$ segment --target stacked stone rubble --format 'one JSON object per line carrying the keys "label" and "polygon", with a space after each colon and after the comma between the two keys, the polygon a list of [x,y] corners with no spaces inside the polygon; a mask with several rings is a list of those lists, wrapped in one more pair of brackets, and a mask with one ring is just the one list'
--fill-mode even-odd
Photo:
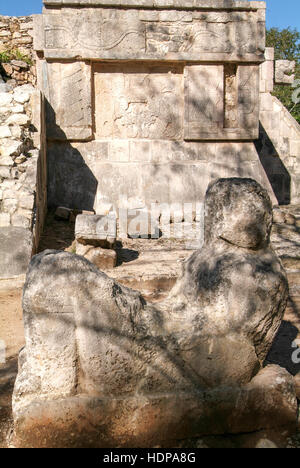
{"label": "stacked stone rubble", "polygon": [[[1,80],[0,87],[0,242],[0,261],[1,265],[0,278],[14,276],[25,272],[32,252],[36,251],[40,234],[41,234],[46,210],[46,160],[43,123],[43,101],[40,93],[30,84],[14,87]],[[22,243],[25,242],[26,249]]]}
{"label": "stacked stone rubble", "polygon": [[12,79],[15,85],[30,83],[35,84],[36,82],[36,76],[35,61],[33,49],[33,16],[23,17],[18,17],[0,16],[0,54],[6,55],[4,54],[14,53],[15,57],[8,61],[8,62],[0,60],[2,69],[8,79]]}
{"label": "stacked stone rubble", "polygon": [[33,218],[35,183],[34,177],[30,177],[30,171],[37,157],[37,153],[34,147],[30,126],[31,110],[30,101],[31,95],[35,92],[34,88],[25,85],[11,90],[7,87],[7,92],[0,92],[0,170],[1,192],[0,225],[1,227],[10,225],[27,228],[31,227],[33,222]]}

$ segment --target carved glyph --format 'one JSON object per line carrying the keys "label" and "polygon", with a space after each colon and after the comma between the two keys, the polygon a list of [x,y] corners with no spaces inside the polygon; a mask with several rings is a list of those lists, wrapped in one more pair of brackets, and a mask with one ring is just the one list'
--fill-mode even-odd
{"label": "carved glyph", "polygon": [[[263,51],[256,45],[259,43],[258,12],[218,12],[163,10],[149,10],[109,8],[78,8],[66,8],[63,13],[47,9],[43,15],[42,25],[38,20],[35,37],[35,50],[44,50],[45,57],[50,59],[73,59],[77,57],[84,59],[110,59],[114,60],[131,59],[150,59],[159,60],[167,58],[173,60],[186,60],[199,61],[199,53],[203,54],[201,60],[226,60],[226,56],[231,53],[231,59],[242,61],[250,60],[255,61],[263,61]],[[42,36],[38,30],[43,30]]]}
{"label": "carved glyph", "polygon": [[171,67],[167,65],[162,66],[148,65],[118,65],[100,64],[95,66],[95,102],[96,138],[105,138],[124,139],[128,138],[157,139],[182,139],[182,133],[183,95],[182,96],[183,79],[182,66],[175,66]]}
{"label": "carved glyph", "polygon": [[48,138],[59,139],[71,139],[82,140],[90,138],[92,134],[91,95],[91,81],[90,66],[82,62],[76,62],[74,63],[44,63],[44,85],[46,98],[48,102],[47,107],[47,134]]}

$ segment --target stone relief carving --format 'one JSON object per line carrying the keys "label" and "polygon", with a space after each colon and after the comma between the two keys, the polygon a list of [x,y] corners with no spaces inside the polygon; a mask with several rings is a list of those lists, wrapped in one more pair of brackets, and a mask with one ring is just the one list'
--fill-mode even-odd
{"label": "stone relief carving", "polygon": [[228,38],[229,34],[229,29],[225,24],[217,23],[207,25],[207,23],[201,22],[193,25],[191,29],[190,34],[188,38],[184,43],[181,49],[182,51],[199,52],[218,52],[229,53],[233,51],[234,47],[230,42]]}
{"label": "stone relief carving", "polygon": [[[70,139],[82,140],[89,139],[92,135],[91,98],[91,77],[90,66],[82,62],[76,62],[74,63],[44,63],[44,89],[46,98],[48,102],[47,107],[47,134],[48,138],[61,140]],[[56,83],[60,83],[59,88]]]}
{"label": "stone relief carving", "polygon": [[257,137],[259,120],[258,109],[258,66],[242,65],[229,70],[228,65],[193,65],[186,67],[185,73],[185,139],[190,140],[223,139],[252,139]]}
{"label": "stone relief carving", "polygon": [[181,66],[159,66],[142,64],[138,65],[129,64],[125,65],[119,65],[99,64],[94,67],[95,73],[95,105],[96,127],[96,138],[116,138],[124,139],[128,138],[175,139],[182,139],[183,92],[183,72]]}
{"label": "stone relief carving", "polygon": [[283,60],[278,60],[276,61],[275,62],[275,83],[278,84],[291,84],[294,82],[295,78],[295,61]]}
{"label": "stone relief carving", "polygon": [[170,55],[172,60],[199,60],[199,53],[206,54],[203,59],[215,58],[224,61],[227,54],[232,54],[241,61],[246,60],[245,55],[252,55],[253,60],[263,60],[262,51],[257,47],[259,31],[256,13],[250,16],[244,12],[222,12],[218,13],[163,11],[151,11],[132,9],[125,10],[115,9],[81,9],[69,8],[64,14],[55,14],[47,11],[43,16],[43,25],[44,35],[40,38],[40,32],[36,31],[35,45],[38,50],[45,49],[45,58],[74,58],[79,56],[85,59],[141,59],[146,58],[163,59]]}
{"label": "stone relief carving", "polygon": [[188,139],[205,139],[217,136],[219,128],[223,120],[223,102],[224,98],[223,83],[223,65],[217,65],[209,66],[203,65],[185,67],[185,137]]}
{"label": "stone relief carving", "polygon": [[129,40],[134,50],[145,50],[145,34],[144,25],[135,18],[128,20],[122,17],[122,21],[118,21],[118,19],[105,17],[105,13],[101,11],[97,14],[83,13],[86,21],[82,21],[81,17],[74,15],[67,15],[68,21],[61,21],[61,18],[54,15],[50,16],[46,16],[45,37],[45,48],[56,49],[67,48],[76,49],[99,50],[108,51],[116,48],[123,43],[123,47],[126,48],[125,42]]}

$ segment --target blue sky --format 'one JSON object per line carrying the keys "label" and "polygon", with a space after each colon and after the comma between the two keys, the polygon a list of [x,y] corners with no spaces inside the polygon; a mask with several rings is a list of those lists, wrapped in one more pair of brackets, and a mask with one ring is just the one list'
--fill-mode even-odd
{"label": "blue sky", "polygon": [[[281,29],[290,26],[299,30],[300,31],[300,0],[267,0],[267,27],[277,27]],[[0,15],[21,16],[36,13],[40,13],[42,8],[42,0],[0,0]]]}

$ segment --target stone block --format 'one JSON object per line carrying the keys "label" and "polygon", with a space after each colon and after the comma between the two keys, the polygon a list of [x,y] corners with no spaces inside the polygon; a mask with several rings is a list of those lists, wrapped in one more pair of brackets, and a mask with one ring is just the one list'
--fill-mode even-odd
{"label": "stone block", "polygon": [[19,227],[1,227],[0,232],[0,278],[9,278],[15,276],[20,275],[25,273],[29,264],[32,252],[32,234],[30,230]]}
{"label": "stone block", "polygon": [[29,118],[30,117],[25,114],[14,114],[10,116],[6,121],[8,125],[17,125],[24,126],[28,124],[30,120]]}
{"label": "stone block", "polygon": [[112,269],[116,266],[117,262],[117,254],[114,250],[110,249],[104,249],[100,247],[93,247],[87,251],[84,257],[92,263],[100,270],[107,270]]}
{"label": "stone block", "polygon": [[13,98],[12,94],[5,92],[0,92],[0,106],[3,107],[7,106],[8,105],[12,103]]}
{"label": "stone block", "polygon": [[259,87],[259,66],[239,65],[236,69],[232,68],[231,76],[227,79],[226,71],[229,67],[225,67],[225,75],[223,65],[199,65],[185,67],[185,126],[184,131],[186,140],[225,140],[254,139],[258,138],[259,118],[258,91]]}
{"label": "stone block", "polygon": [[95,73],[95,96],[96,138],[100,139],[105,138],[124,139],[128,138],[151,139],[181,139],[182,133],[181,115],[183,111],[182,83],[183,81],[182,66],[133,64],[121,65],[98,64],[94,67]]}
{"label": "stone block", "polygon": [[21,151],[23,147],[23,142],[19,140],[20,141],[13,139],[3,139],[2,142],[0,140],[0,150],[1,158],[5,158],[6,161],[9,161],[9,157],[16,155],[18,155]]}
{"label": "stone block", "polygon": [[0,213],[0,228],[10,226],[10,214],[8,213]]}
{"label": "stone block", "polygon": [[64,207],[58,207],[55,211],[55,217],[58,219],[65,220],[69,220],[70,216],[72,212],[72,210],[68,208]]}
{"label": "stone block", "polygon": [[268,61],[274,61],[274,48],[272,47],[266,47],[265,50],[265,59]]}
{"label": "stone block", "polygon": [[43,91],[48,102],[46,106],[47,137],[51,139],[62,140],[70,139],[81,140],[86,140],[92,137],[91,87],[91,66],[79,61],[72,63],[44,63],[44,76]]}
{"label": "stone block", "polygon": [[293,156],[300,157],[300,138],[297,140],[290,140],[290,154]]}
{"label": "stone block", "polygon": [[105,216],[99,215],[79,215],[76,217],[75,232],[76,241],[80,243],[85,244],[93,245],[98,247],[111,248],[114,244],[116,240],[116,215],[113,213],[109,213]]}
{"label": "stone block", "polygon": [[32,228],[31,227],[31,220],[24,216],[17,213],[16,213],[11,216],[11,222],[12,226],[28,229]]}
{"label": "stone block", "polygon": [[[103,160],[103,141],[97,141],[88,143],[56,144],[49,145],[48,152],[49,173],[48,182],[48,194],[50,206],[64,206],[85,210],[95,209],[98,214],[106,214],[101,211],[103,202],[106,210],[120,205],[122,196],[126,196],[130,206],[126,203],[123,208],[140,208],[155,202],[162,203],[181,202],[185,203],[203,201],[204,197],[205,187],[212,179],[218,176],[225,177],[229,176],[252,177],[260,180],[272,197],[272,190],[259,160],[254,144],[250,142],[228,142],[224,143],[198,142],[175,142],[159,140],[149,142],[151,150],[151,162],[143,161],[126,163]],[[130,140],[130,147],[138,148],[142,143],[138,140]]]}
{"label": "stone block", "polygon": [[275,83],[278,84],[291,84],[294,82],[295,78],[295,65],[296,65],[295,61],[283,60],[276,60],[275,63]]}
{"label": "stone block", "polygon": [[260,79],[264,81],[265,83],[265,91],[262,92],[269,92],[273,91],[274,83],[274,62],[272,61],[267,61],[260,65]]}
{"label": "stone block", "polygon": [[[133,3],[127,10],[123,4],[113,4],[111,0],[102,8],[76,10],[76,5],[70,5],[64,12],[63,17],[47,9],[44,13],[42,19],[35,19],[35,49],[44,51],[46,59],[64,59],[73,60],[77,57],[87,60],[148,60],[199,61],[199,53],[203,61],[225,62],[228,58],[234,61],[259,62],[264,60],[265,21],[259,18],[256,12],[236,11],[220,12],[217,5],[215,13],[210,5],[210,12],[197,11],[200,6],[193,3],[194,12],[189,12],[168,0],[159,4],[146,0],[135,8]],[[141,11],[141,6],[147,1],[152,9]],[[64,21],[69,25],[66,29]],[[38,32],[44,30],[44,35]]]}
{"label": "stone block", "polygon": [[9,178],[11,174],[11,170],[10,167],[6,166],[1,166],[0,164],[0,177],[5,178]]}
{"label": "stone block", "polygon": [[133,209],[127,211],[127,233],[130,238],[148,238],[151,234],[151,212],[146,208],[142,208],[140,209]]}
{"label": "stone block", "polygon": [[11,137],[11,133],[10,128],[6,125],[1,125],[0,128],[0,139],[3,138],[7,138]]}
{"label": "stone block", "polygon": [[29,101],[31,93],[34,92],[34,88],[30,89],[31,88],[25,88],[22,86],[20,87],[15,88],[13,98],[14,96],[14,101],[18,102],[16,103],[24,104]]}
{"label": "stone block", "polygon": [[238,110],[240,130],[237,134],[240,134],[242,138],[248,136],[249,139],[257,139],[259,134],[259,68],[255,65],[250,66],[246,65],[242,65],[238,67],[237,75],[238,83]]}
{"label": "stone block", "polygon": [[19,206],[24,209],[31,210],[33,210],[35,201],[35,197],[34,194],[32,194],[24,192],[18,193],[19,202]]}
{"label": "stone block", "polygon": [[184,116],[185,122],[185,139],[191,140],[214,139],[218,139],[220,130],[223,125],[224,101],[224,74],[222,65],[197,65],[185,67],[185,112]]}
{"label": "stone block", "polygon": [[14,161],[11,157],[7,155],[8,156],[0,156],[0,165],[3,166],[9,166],[9,167],[14,165]]}
{"label": "stone block", "polygon": [[[130,141],[130,161],[133,162],[150,162],[152,158],[152,142],[145,140],[139,140],[135,141]],[[160,157],[164,156],[165,155],[160,155]]]}
{"label": "stone block", "polygon": [[273,109],[273,102],[272,95],[269,93],[260,93],[260,110],[263,111],[272,111]]}
{"label": "stone block", "polygon": [[126,139],[122,139],[124,140],[112,140],[109,142],[108,151],[108,160],[118,162],[129,162],[130,157],[129,152],[129,146],[130,142]]}
{"label": "stone block", "polygon": [[[273,374],[275,382],[245,387],[241,389],[234,387],[225,387],[205,392],[185,393],[178,395],[163,395],[159,397],[150,395],[136,396],[130,398],[106,399],[90,396],[78,396],[62,400],[54,400],[29,405],[21,411],[15,419],[14,445],[18,447],[53,447],[63,448],[68,447],[112,448],[117,447],[177,447],[178,440],[193,439],[209,434],[215,436],[255,432],[262,429],[295,430],[296,424],[296,401],[291,385],[291,376],[279,368]],[[130,427],[131,431],[125,431]]]}

